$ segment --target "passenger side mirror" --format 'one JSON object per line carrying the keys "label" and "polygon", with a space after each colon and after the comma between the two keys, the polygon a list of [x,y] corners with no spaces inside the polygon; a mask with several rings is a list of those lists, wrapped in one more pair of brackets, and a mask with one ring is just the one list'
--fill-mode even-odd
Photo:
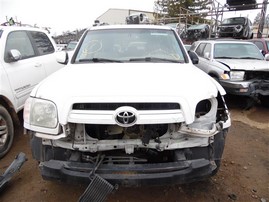
{"label": "passenger side mirror", "polygon": [[59,51],[61,52],[56,52],[56,59],[58,63],[66,65],[67,64],[69,59],[68,54],[66,51]]}
{"label": "passenger side mirror", "polygon": [[266,54],[265,56],[265,60],[268,61],[269,61],[269,54]]}
{"label": "passenger side mirror", "polygon": [[199,59],[197,54],[196,53],[192,51],[188,51],[189,56],[193,64],[198,64],[199,63]]}
{"label": "passenger side mirror", "polygon": [[210,53],[209,52],[205,52],[204,54],[204,58],[208,60],[210,60]]}
{"label": "passenger side mirror", "polygon": [[7,57],[7,61],[10,62],[15,62],[21,59],[22,57],[21,52],[16,49],[12,49],[8,51]]}

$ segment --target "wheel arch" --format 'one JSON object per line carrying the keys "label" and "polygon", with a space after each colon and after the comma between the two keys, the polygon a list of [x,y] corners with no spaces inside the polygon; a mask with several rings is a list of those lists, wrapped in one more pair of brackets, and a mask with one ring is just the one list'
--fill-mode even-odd
{"label": "wheel arch", "polygon": [[0,105],[1,105],[6,108],[7,112],[8,111],[12,118],[13,122],[13,124],[20,125],[20,122],[18,116],[14,107],[10,100],[5,97],[6,96],[0,95]]}

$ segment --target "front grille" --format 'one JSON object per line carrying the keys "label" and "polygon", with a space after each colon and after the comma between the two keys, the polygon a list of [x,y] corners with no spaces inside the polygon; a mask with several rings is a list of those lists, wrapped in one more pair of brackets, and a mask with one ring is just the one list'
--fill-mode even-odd
{"label": "front grille", "polygon": [[255,79],[269,80],[269,71],[265,72],[266,71],[246,71],[245,74],[245,78],[246,80]]}
{"label": "front grille", "polygon": [[113,111],[120,107],[127,106],[132,107],[138,110],[171,110],[180,109],[180,105],[177,103],[76,103],[74,104],[73,105],[73,110],[111,110]]}
{"label": "front grille", "polygon": [[230,33],[234,32],[234,27],[222,27],[221,30],[221,32],[226,33]]}

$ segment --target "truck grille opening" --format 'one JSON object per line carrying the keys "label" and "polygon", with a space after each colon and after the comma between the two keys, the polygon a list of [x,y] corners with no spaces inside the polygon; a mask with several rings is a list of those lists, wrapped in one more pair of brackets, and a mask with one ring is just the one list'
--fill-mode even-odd
{"label": "truck grille opening", "polygon": [[105,140],[126,139],[143,139],[141,140],[146,142],[145,143],[152,139],[157,139],[166,133],[168,129],[168,124],[163,124],[141,125],[136,125],[131,127],[125,128],[115,125],[102,125],[86,124],[85,127],[86,132],[89,136],[93,138],[97,138],[99,140]]}
{"label": "truck grille opening", "polygon": [[179,103],[77,103],[73,104],[73,110],[109,110],[113,111],[120,107],[126,106],[136,108],[134,109],[141,110],[175,110],[180,109],[180,107]]}
{"label": "truck grille opening", "polygon": [[261,71],[247,71],[246,70],[245,75],[246,80],[254,79],[258,79],[269,80],[269,72]]}

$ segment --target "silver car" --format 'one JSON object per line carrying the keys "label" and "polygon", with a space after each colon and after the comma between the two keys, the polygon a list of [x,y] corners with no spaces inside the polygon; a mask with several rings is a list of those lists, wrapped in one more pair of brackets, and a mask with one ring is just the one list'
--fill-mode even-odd
{"label": "silver car", "polygon": [[205,40],[203,41],[198,41],[192,44],[191,51],[195,51],[199,57],[199,62],[196,66],[217,80],[224,88],[228,94],[247,96],[253,98],[259,98],[262,104],[269,107],[269,63],[265,60],[269,60],[269,54],[263,56],[257,47],[253,43],[237,40]]}

